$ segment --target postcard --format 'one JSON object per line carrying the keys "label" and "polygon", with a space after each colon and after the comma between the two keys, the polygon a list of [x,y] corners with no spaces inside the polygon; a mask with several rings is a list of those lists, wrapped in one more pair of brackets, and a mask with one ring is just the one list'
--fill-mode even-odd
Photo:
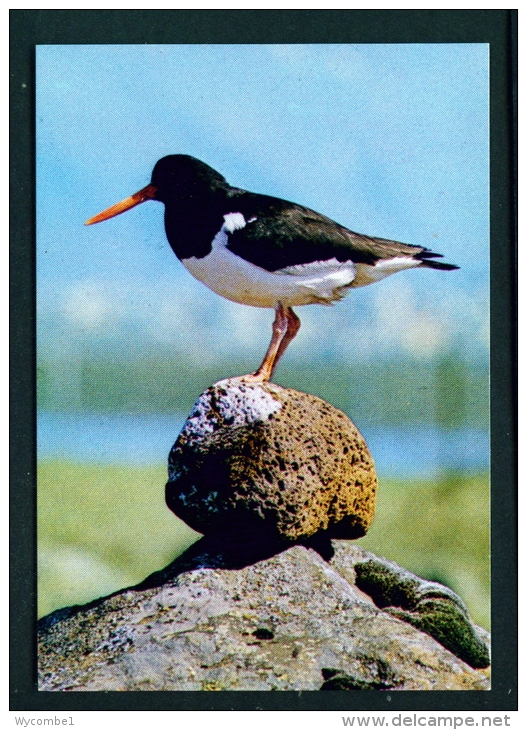
{"label": "postcard", "polygon": [[332,691],[336,701],[351,690],[374,690],[372,710],[388,696],[492,696],[491,529],[491,149],[490,43],[483,42],[349,42],[131,43],[119,42],[35,44],[36,227],[36,480],[38,655],[37,697],[96,691],[190,698],[219,692],[222,697],[301,693],[315,709],[319,690]]}

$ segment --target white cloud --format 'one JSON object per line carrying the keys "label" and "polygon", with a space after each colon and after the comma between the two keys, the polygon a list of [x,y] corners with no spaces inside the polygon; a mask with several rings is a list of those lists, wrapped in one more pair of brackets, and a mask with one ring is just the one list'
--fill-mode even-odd
{"label": "white cloud", "polygon": [[[183,352],[208,364],[226,357],[261,358],[270,340],[274,311],[237,305],[222,299],[189,277],[145,278],[128,281],[88,278],[57,292],[55,300],[43,298],[39,305],[40,348],[42,352],[54,343],[61,351],[94,337],[112,339],[103,348],[118,357],[122,347],[148,348]],[[412,281],[401,274],[375,286],[351,291],[346,300],[332,307],[310,306],[296,308],[303,326],[287,354],[287,360],[323,357],[336,361],[361,362],[405,356],[428,359],[454,349],[470,357],[484,355],[488,347],[488,301],[484,287],[470,293],[445,278],[426,289],[422,281]],[[442,272],[429,272],[439,277]]]}
{"label": "white cloud", "polygon": [[82,329],[93,330],[98,329],[106,325],[111,321],[115,321],[117,312],[114,302],[102,288],[100,283],[88,281],[83,281],[67,288],[64,294],[62,313],[66,320],[73,325]]}

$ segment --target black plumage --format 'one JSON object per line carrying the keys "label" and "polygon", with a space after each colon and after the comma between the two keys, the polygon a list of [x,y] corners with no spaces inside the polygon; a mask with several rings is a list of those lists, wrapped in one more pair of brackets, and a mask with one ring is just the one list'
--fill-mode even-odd
{"label": "black plumage", "polygon": [[450,271],[458,266],[427,260],[443,256],[423,247],[356,233],[321,214],[300,205],[274,197],[252,193],[229,185],[223,176],[204,163],[192,157],[183,155],[172,155],[161,159],[154,168],[151,184],[157,188],[156,199],[165,203],[165,225],[168,241],[180,260],[194,256],[200,259],[210,253],[212,240],[221,227],[225,215],[231,212],[240,212],[247,222],[246,226],[231,232],[227,249],[255,265],[272,272],[298,265],[333,259],[373,265],[379,260],[405,256],[422,261],[422,266]]}

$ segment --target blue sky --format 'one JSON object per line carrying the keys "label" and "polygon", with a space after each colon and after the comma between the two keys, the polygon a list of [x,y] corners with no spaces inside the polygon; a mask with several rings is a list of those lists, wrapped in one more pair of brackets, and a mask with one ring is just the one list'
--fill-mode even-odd
{"label": "blue sky", "polygon": [[314,350],[332,359],[367,360],[382,357],[432,357],[451,350],[469,359],[485,357],[488,345],[488,46],[481,44],[385,45],[300,45],[42,46],[37,49],[37,266],[41,353],[61,353],[82,341],[105,351],[131,338],[148,347],[182,348],[215,358],[236,347],[254,352],[255,366],[266,347],[272,319],[271,313],[225,302],[191,278],[171,252],[164,235],[162,204],[148,203],[105,223],[84,228],[84,220],[147,184],[155,161],[166,154],[181,153],[196,156],[221,172],[231,184],[304,204],[359,232],[427,246],[445,255],[445,260],[462,266],[458,272],[410,271],[354,292],[333,308],[298,308],[304,326],[287,357],[305,357]]}

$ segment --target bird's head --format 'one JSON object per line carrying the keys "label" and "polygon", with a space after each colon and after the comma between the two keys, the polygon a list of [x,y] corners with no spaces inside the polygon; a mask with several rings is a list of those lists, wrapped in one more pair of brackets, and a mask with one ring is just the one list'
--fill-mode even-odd
{"label": "bird's head", "polygon": [[203,191],[213,191],[219,187],[225,187],[227,183],[225,178],[208,165],[191,156],[185,155],[170,155],[160,159],[156,164],[152,173],[151,183],[156,189],[156,199],[165,202],[180,199],[188,198]]}
{"label": "bird's head", "polygon": [[225,178],[209,166],[194,157],[186,155],[170,155],[160,159],[154,167],[150,184],[135,193],[86,221],[85,225],[90,225],[106,220],[126,211],[148,200],[155,200],[165,203],[182,204],[193,199],[198,199],[220,188],[228,187]]}

